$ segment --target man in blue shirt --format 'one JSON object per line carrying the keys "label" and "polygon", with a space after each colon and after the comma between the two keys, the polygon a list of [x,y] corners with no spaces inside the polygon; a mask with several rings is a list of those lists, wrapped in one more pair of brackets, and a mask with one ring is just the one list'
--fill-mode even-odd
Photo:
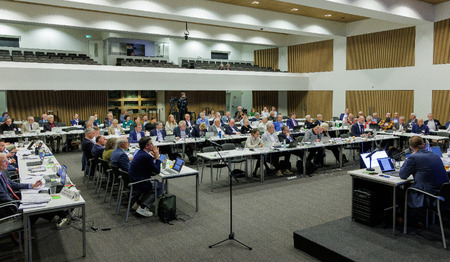
{"label": "man in blue shirt", "polygon": [[125,171],[128,171],[130,166],[130,160],[128,156],[125,151],[126,150],[128,149],[129,143],[128,145],[128,140],[124,138],[121,138],[117,140],[117,148],[113,151],[111,155],[110,162],[111,166],[115,166]]}
{"label": "man in blue shirt", "polygon": [[273,122],[275,129],[275,131],[279,132],[280,130],[281,132],[281,127],[285,125],[284,124],[282,121],[282,115],[280,114],[278,114],[277,119],[277,121]]}
{"label": "man in blue shirt", "polygon": [[163,126],[162,122],[157,122],[156,125],[156,129],[151,130],[150,132],[150,136],[155,136],[157,137],[157,141],[164,141],[164,140],[166,136],[166,132]]}
{"label": "man in blue shirt", "polygon": [[205,123],[207,126],[208,128],[210,124],[209,125],[209,120],[205,118],[205,113],[203,112],[201,112],[199,116],[201,117],[198,120],[197,118],[196,124],[199,125],[202,123]]}
{"label": "man in blue shirt", "polygon": [[412,128],[411,132],[413,133],[420,134],[428,135],[430,134],[429,129],[427,125],[424,125],[424,122],[422,118],[419,118],[417,122],[419,123],[413,125]]}
{"label": "man in blue shirt", "polygon": [[142,130],[142,124],[139,122],[138,122],[135,127],[133,131],[131,131],[129,135],[131,144],[132,143],[138,143],[141,138],[145,136],[145,134]]}
{"label": "man in blue shirt", "polygon": [[[139,141],[140,150],[136,154],[129,168],[129,175],[132,182],[136,182],[150,178],[160,173],[160,167],[161,165],[159,149],[153,145],[151,139],[148,137],[142,137]],[[154,190],[155,186],[149,181],[140,183],[135,184],[133,189],[139,196],[137,203],[139,206],[136,211],[139,214],[146,217],[152,216],[154,214],[149,210],[154,200]],[[160,181],[153,181],[156,183],[157,193],[158,197],[161,194],[162,188]]]}

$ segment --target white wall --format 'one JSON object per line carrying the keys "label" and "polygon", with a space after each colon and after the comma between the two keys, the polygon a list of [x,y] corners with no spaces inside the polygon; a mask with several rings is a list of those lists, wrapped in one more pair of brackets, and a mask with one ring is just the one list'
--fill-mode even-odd
{"label": "white wall", "polygon": [[0,91],[0,114],[4,114],[2,113],[7,111],[7,109],[6,92],[4,91]]}

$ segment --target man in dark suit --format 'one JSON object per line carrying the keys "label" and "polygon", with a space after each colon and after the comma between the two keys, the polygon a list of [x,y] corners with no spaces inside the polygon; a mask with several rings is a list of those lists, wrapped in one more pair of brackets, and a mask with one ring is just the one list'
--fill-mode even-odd
{"label": "man in dark suit", "polygon": [[212,132],[216,133],[213,135],[217,136],[219,131],[223,133],[224,131],[223,126],[222,128],[220,119],[218,119],[216,118],[213,123],[213,125],[210,125],[209,129],[208,127],[208,132]]}
{"label": "man in dark suit", "polygon": [[113,121],[113,117],[112,113],[108,113],[107,118],[104,122],[104,127],[107,128],[111,126]]}
{"label": "man in dark suit", "polygon": [[91,153],[92,157],[98,158],[102,158],[102,157],[107,140],[106,140],[105,136],[101,135],[100,134],[97,138],[96,136],[96,143],[92,148]]}
{"label": "man in dark suit", "polygon": [[235,121],[236,120],[232,119],[228,122],[230,123],[225,127],[225,133],[229,135],[233,135],[240,134],[239,129],[236,127],[235,122]]}
{"label": "man in dark suit", "polygon": [[235,113],[234,118],[238,118],[236,117],[242,113],[242,106],[238,106],[237,111]]}
{"label": "man in dark suit", "polygon": [[87,128],[85,131],[85,137],[82,142],[82,146],[81,147],[83,152],[82,163],[82,170],[84,170],[86,175],[87,174],[92,174],[93,170],[89,170],[86,166],[87,161],[93,157],[92,154],[92,149],[94,146],[94,142],[93,144],[92,140],[94,136],[94,132],[93,128]]}
{"label": "man in dark suit", "polygon": [[411,127],[415,124],[417,124],[416,114],[415,113],[411,113],[410,116],[410,118],[407,123],[409,127]]}
{"label": "man in dark suit", "polygon": [[[449,182],[443,163],[439,156],[425,149],[424,142],[422,138],[418,136],[415,136],[410,138],[409,142],[410,148],[414,151],[412,155],[406,159],[400,170],[399,177],[406,180],[411,175],[415,178],[412,187],[419,189],[432,194],[436,194],[439,192],[440,188],[443,183]],[[408,197],[408,203],[409,207],[416,208],[426,205],[430,205],[432,200],[427,197],[423,194],[414,191],[410,191]]]}
{"label": "man in dark suit", "polygon": [[424,125],[428,126],[429,130],[434,131],[438,131],[438,130],[441,126],[440,121],[436,119],[433,119],[433,114],[431,113],[430,112],[427,116],[428,120],[424,121]]}
{"label": "man in dark suit", "polygon": [[[60,135],[58,135],[54,134],[56,135],[51,135],[47,136],[47,142],[49,142],[53,152],[59,153],[60,143],[63,137]],[[44,132],[51,132],[53,127],[58,127],[58,123],[55,121],[54,120],[54,116],[52,115],[48,115],[47,120],[48,121],[43,124],[44,128]],[[57,142],[57,144],[56,149],[54,143],[55,139]]]}
{"label": "man in dark suit", "polygon": [[125,151],[128,150],[128,140],[124,138],[121,138],[117,140],[117,148],[113,151],[111,155],[110,162],[111,166],[115,166],[125,171],[128,171],[130,166],[130,160],[128,156]]}
{"label": "man in dark suit", "polygon": [[150,136],[155,136],[157,137],[157,141],[164,141],[164,140],[166,136],[166,132],[163,126],[162,122],[157,122],[156,125],[156,129],[151,130],[150,132]]}
{"label": "man in dark suit", "polygon": [[[153,145],[151,139],[148,137],[142,137],[139,141],[140,150],[136,154],[129,168],[129,175],[132,182],[135,182],[147,179],[160,173],[160,167],[161,165],[159,149]],[[149,210],[154,200],[154,187],[150,181],[136,184],[133,189],[139,196],[137,203],[139,206],[136,211],[139,214],[146,217],[152,216],[154,214]],[[157,190],[157,195],[161,195],[162,187],[160,181],[155,181]]]}
{"label": "man in dark suit", "polygon": [[0,131],[3,135],[3,132],[8,131],[18,131],[18,128],[16,124],[12,123],[12,119],[9,117],[7,117],[4,123],[0,125]]}
{"label": "man in dark suit", "polygon": [[424,124],[424,122],[422,118],[420,118],[416,121],[419,123],[413,125],[412,128],[411,132],[413,133],[420,134],[428,135],[430,134],[428,126]]}
{"label": "man in dark suit", "polygon": [[195,124],[191,121],[191,117],[190,114],[185,114],[184,119],[185,117],[186,124],[188,128],[192,129]]}
{"label": "man in dark suit", "polygon": [[341,120],[345,119],[344,118],[344,116],[347,120],[348,119],[349,111],[349,110],[350,109],[346,108],[344,113],[341,114],[339,118]]}
{"label": "man in dark suit", "polygon": [[293,129],[295,127],[293,126],[297,126],[299,125],[297,120],[296,119],[296,115],[295,113],[291,113],[291,117],[288,119],[286,123],[289,128],[289,129]]}
{"label": "man in dark suit", "polygon": [[317,114],[316,118],[317,116],[317,118],[315,122],[315,125],[318,126],[320,126],[323,122],[324,124],[323,118],[322,120],[322,116],[321,114]]}
{"label": "man in dark suit", "polygon": [[398,131],[401,131],[406,132],[407,128],[407,125],[405,121],[405,117],[404,116],[400,116],[397,123],[394,123],[394,129]]}
{"label": "man in dark suit", "polygon": [[[186,123],[183,119],[182,121],[180,121],[178,126],[175,128],[173,132],[175,137],[182,139],[187,138],[193,136],[191,135],[191,131],[187,126],[186,128]],[[193,156],[194,144],[186,144],[185,147],[185,152],[189,159],[190,163],[191,164],[195,164],[196,161],[196,157]]]}
{"label": "man in dark suit", "polygon": [[71,121],[71,125],[73,126],[80,125],[81,119],[80,121],[79,117],[77,113],[75,113],[72,120]]}
{"label": "man in dark suit", "polygon": [[131,144],[132,143],[138,143],[141,138],[145,136],[145,134],[142,130],[142,124],[139,122],[138,122],[135,127],[133,131],[131,131],[129,135]]}
{"label": "man in dark suit", "polygon": [[[284,142],[288,145],[295,140],[294,138],[290,136],[289,126],[283,126],[282,125],[281,132],[278,136],[280,143],[284,144]],[[288,151],[295,155],[301,158],[303,157],[303,151]],[[285,156],[285,160],[289,161],[291,153],[285,154],[288,152],[284,153],[286,157]]]}
{"label": "man in dark suit", "polygon": [[[357,121],[356,123],[351,126],[351,135],[357,137],[361,137],[370,136],[370,133],[366,134],[364,132],[364,128],[365,120],[363,116],[360,116]],[[362,147],[361,149],[361,153],[363,153],[371,150],[371,142],[363,142],[362,144],[361,142]]]}

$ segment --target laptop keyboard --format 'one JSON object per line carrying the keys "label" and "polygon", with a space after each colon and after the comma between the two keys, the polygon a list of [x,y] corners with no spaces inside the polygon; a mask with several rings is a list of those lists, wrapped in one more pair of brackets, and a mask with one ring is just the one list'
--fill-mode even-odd
{"label": "laptop keyboard", "polygon": [[164,169],[160,171],[162,172],[161,173],[169,175],[175,175],[179,173],[172,169]]}
{"label": "laptop keyboard", "polygon": [[385,172],[383,173],[390,176],[399,177],[399,171],[392,171],[390,172]]}

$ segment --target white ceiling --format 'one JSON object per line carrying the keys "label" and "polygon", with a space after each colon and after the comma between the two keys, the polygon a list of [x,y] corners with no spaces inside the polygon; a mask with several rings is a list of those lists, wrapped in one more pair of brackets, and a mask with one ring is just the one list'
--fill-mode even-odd
{"label": "white ceiling", "polygon": [[443,19],[450,18],[450,2],[434,5],[415,0],[282,0],[291,3],[367,17],[370,19],[348,24],[258,9],[220,3],[203,0],[157,0],[153,1],[143,0],[18,0],[0,2],[0,21],[19,23],[44,24],[116,32],[124,32],[174,37],[182,37],[184,32],[184,22],[190,23],[191,38],[218,40],[267,45],[283,45],[301,42],[307,42],[313,39],[328,39],[346,36],[367,31],[379,30],[404,27],[429,23]]}

